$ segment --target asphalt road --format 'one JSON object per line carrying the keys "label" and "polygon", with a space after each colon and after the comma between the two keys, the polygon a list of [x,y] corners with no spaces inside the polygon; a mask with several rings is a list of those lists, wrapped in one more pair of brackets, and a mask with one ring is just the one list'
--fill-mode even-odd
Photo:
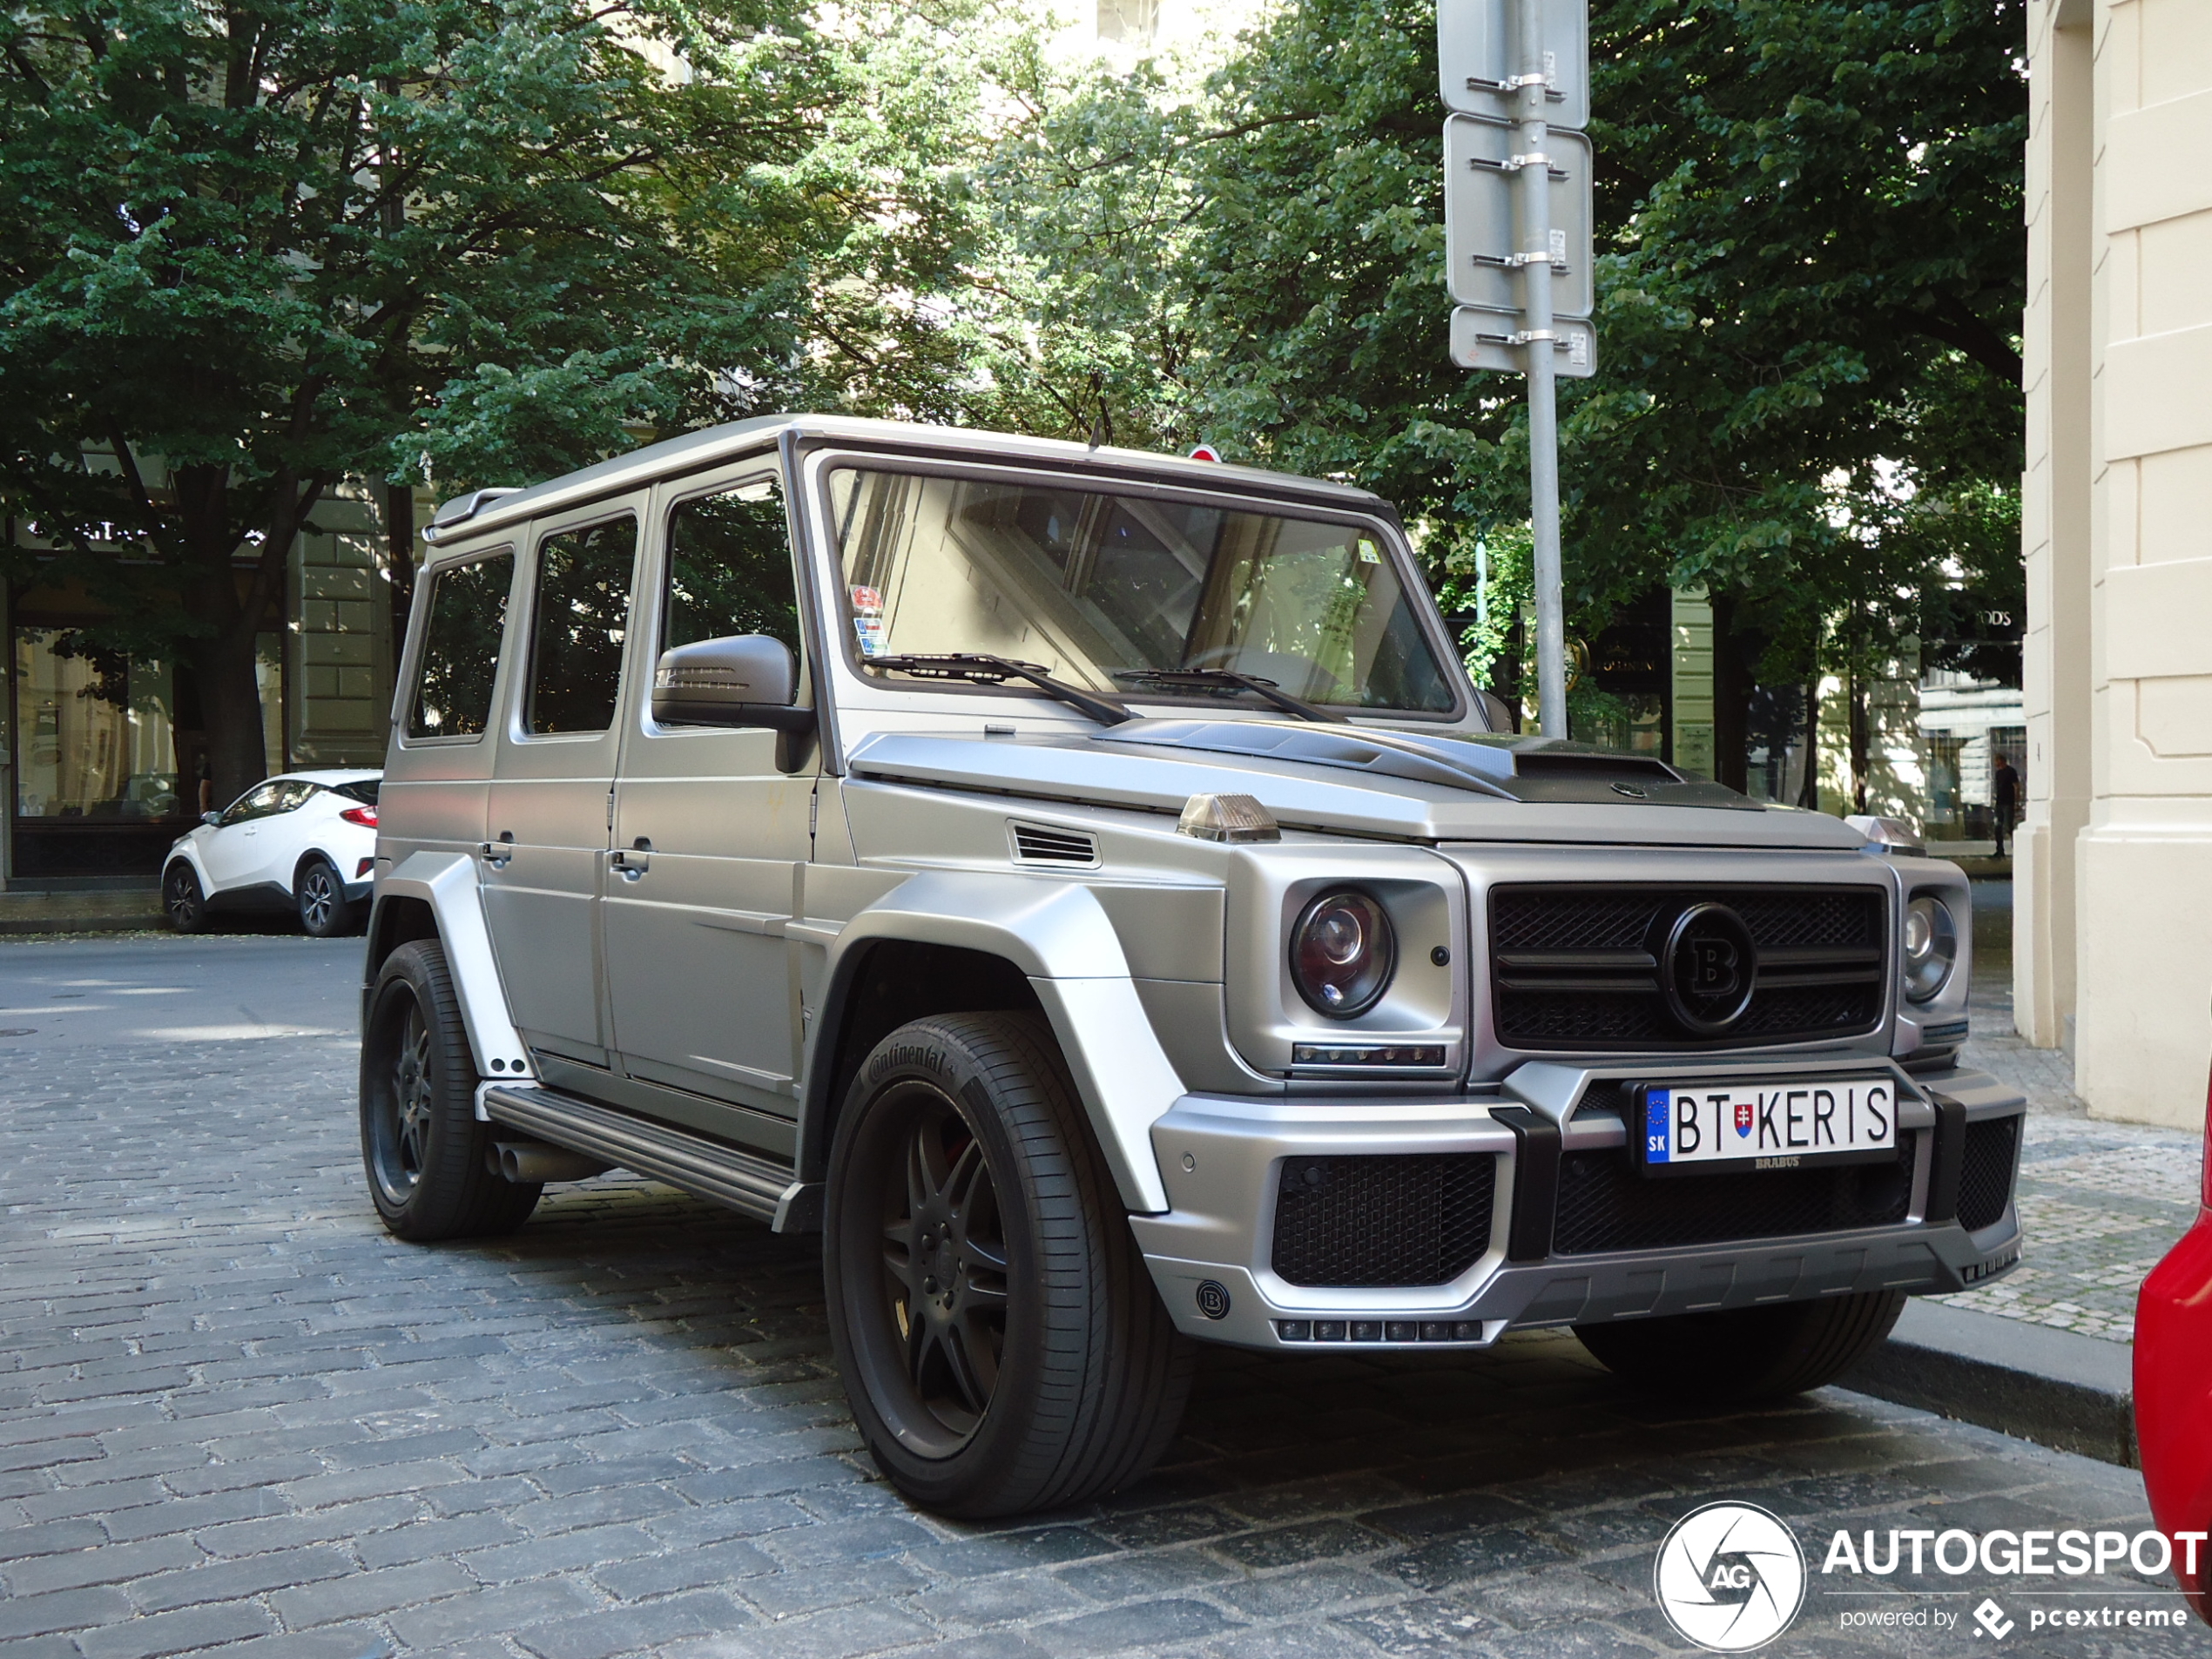
{"label": "asphalt road", "polygon": [[[1654,1603],[1654,1552],[1676,1520],[1716,1499],[1755,1501],[1787,1521],[1809,1554],[1811,1594],[1776,1654],[2212,1655],[2212,1633],[2127,1627],[2126,1616],[2178,1605],[2161,1581],[2126,1573],[2028,1581],[1973,1571],[1855,1578],[1820,1571],[1834,1531],[2136,1529],[2146,1524],[2134,1474],[1837,1391],[1750,1413],[1660,1407],[1622,1391],[1564,1335],[1517,1338],[1471,1361],[1210,1354],[1183,1437],[1154,1478],[1107,1503],[1002,1527],[956,1526],[907,1508],[860,1454],[828,1357],[813,1245],[624,1177],[555,1189],[522,1233],[495,1244],[414,1248],[383,1234],[361,1188],[353,1109],[354,943],[258,936],[3,944],[0,1055],[0,1648],[10,1659],[128,1659],[206,1650],[312,1656],[840,1656],[910,1651],[984,1659],[1088,1654],[1499,1656],[1595,1659],[1685,1650]],[[2036,1612],[2121,1617],[2092,1631],[2036,1629]],[[1987,1600],[2006,1634],[1983,1637],[1971,1615]]]}
{"label": "asphalt road", "polygon": [[253,933],[185,938],[165,932],[0,944],[0,1066],[14,1056],[72,1049],[186,1043],[197,1049],[207,1044],[276,1038],[350,1038],[358,1032],[361,940],[316,941],[289,933]]}

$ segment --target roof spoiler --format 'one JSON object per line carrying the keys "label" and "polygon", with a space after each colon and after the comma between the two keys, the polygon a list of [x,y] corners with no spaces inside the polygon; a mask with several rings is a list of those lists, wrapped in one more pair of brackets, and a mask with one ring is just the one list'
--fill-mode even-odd
{"label": "roof spoiler", "polygon": [[435,542],[441,535],[469,522],[486,508],[502,498],[520,493],[521,487],[495,487],[477,489],[442,503],[437,509],[431,523],[424,531],[425,542]]}

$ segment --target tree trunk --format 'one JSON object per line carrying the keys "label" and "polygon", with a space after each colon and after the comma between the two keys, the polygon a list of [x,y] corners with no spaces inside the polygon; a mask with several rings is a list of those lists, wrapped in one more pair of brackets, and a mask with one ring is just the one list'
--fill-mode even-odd
{"label": "tree trunk", "polygon": [[183,556],[179,576],[181,604],[196,628],[178,653],[191,668],[200,703],[213,804],[219,810],[268,775],[256,669],[256,639],[260,618],[253,605],[254,583],[243,597],[232,555],[241,541],[231,514],[227,469],[212,466],[179,467],[172,475]]}
{"label": "tree trunk", "polygon": [[1714,779],[1718,783],[1742,792],[1748,786],[1747,752],[1748,709],[1752,688],[1742,644],[1735,631],[1736,602],[1732,596],[1716,593],[1710,597],[1713,620]]}
{"label": "tree trunk", "polygon": [[1797,806],[1808,810],[1817,810],[1819,806],[1818,750],[1818,731],[1820,707],[1820,678],[1817,666],[1805,688],[1805,727],[1804,767]]}
{"label": "tree trunk", "polygon": [[402,484],[387,485],[384,498],[394,661],[395,664],[403,648],[413,601],[415,571],[414,551],[414,498],[411,488]]}
{"label": "tree trunk", "polygon": [[1853,813],[1863,814],[1867,812],[1867,777],[1870,763],[1870,715],[1867,687],[1859,675],[1854,671],[1849,681],[1849,727],[1852,781]]}
{"label": "tree trunk", "polygon": [[231,629],[215,637],[192,641],[183,652],[197,683],[206,731],[214,807],[220,810],[269,774],[264,743],[263,713],[257,684],[255,631],[249,626]]}

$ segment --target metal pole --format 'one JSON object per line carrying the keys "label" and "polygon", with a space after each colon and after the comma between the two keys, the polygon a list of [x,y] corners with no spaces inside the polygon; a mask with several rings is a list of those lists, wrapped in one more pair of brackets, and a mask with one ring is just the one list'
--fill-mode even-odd
{"label": "metal pole", "polygon": [[1521,159],[1518,178],[1523,198],[1524,347],[1528,402],[1540,728],[1546,738],[1568,737],[1557,454],[1548,117],[1544,74],[1542,0],[1515,0],[1520,51],[1514,152]]}

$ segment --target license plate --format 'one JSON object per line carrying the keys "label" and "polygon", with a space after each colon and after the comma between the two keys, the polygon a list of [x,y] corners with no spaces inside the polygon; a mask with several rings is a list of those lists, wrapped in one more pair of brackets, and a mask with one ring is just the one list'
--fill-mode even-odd
{"label": "license plate", "polygon": [[1645,1089],[1642,1162],[1647,1174],[1712,1172],[1723,1170],[1789,1170],[1814,1164],[1881,1161],[1896,1156],[1896,1088],[1888,1079],[1844,1079],[1750,1085],[1652,1086]]}

